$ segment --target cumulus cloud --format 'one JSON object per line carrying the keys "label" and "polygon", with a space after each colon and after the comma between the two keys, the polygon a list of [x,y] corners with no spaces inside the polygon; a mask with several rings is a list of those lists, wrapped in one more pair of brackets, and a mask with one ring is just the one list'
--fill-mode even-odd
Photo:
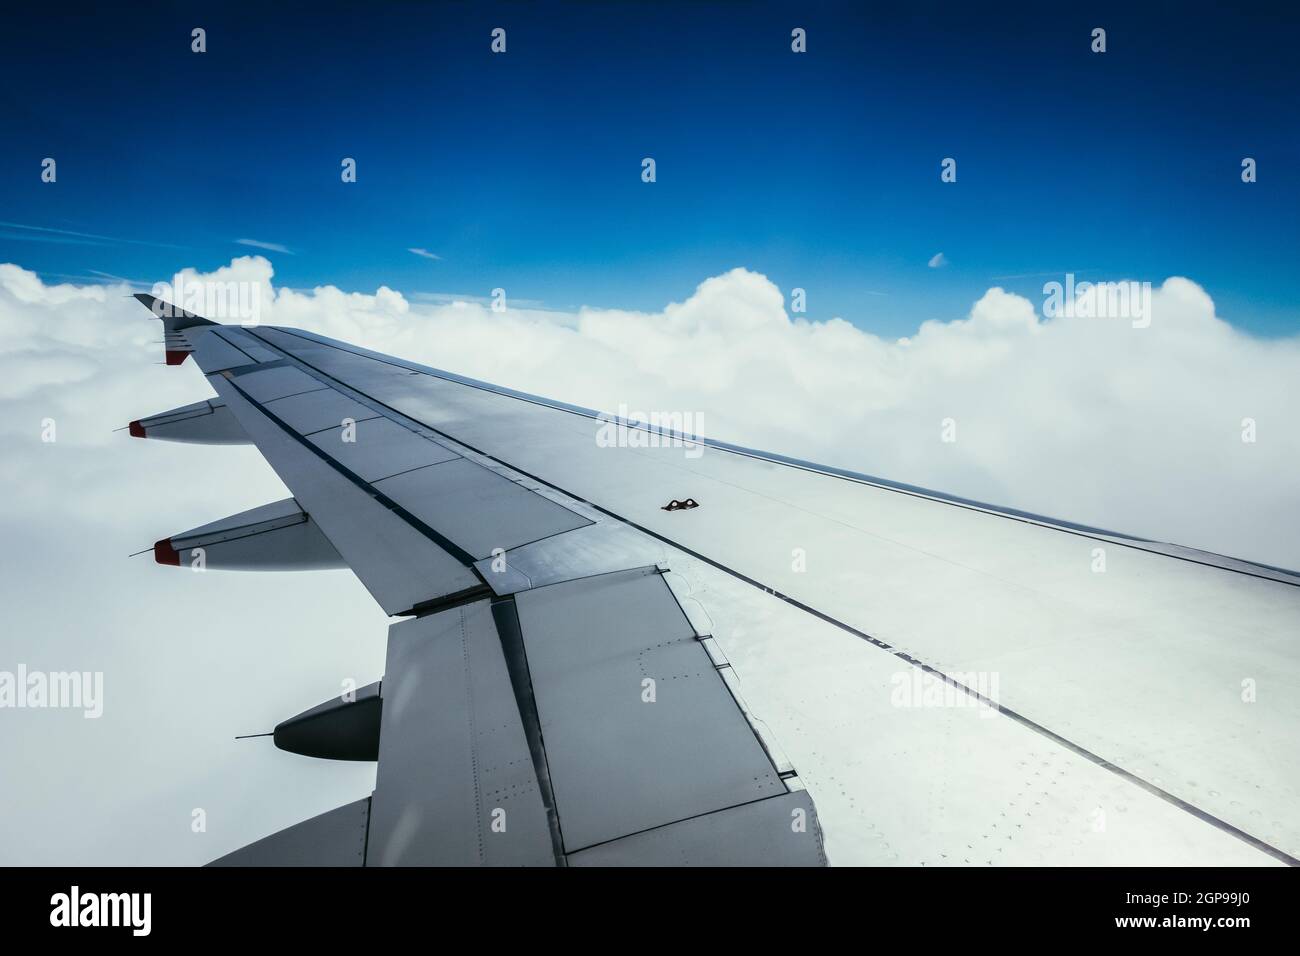
{"label": "cumulus cloud", "polygon": [[[677,409],[698,412],[711,436],[1060,517],[1261,560],[1298,565],[1294,474],[1300,458],[1295,420],[1300,408],[1300,340],[1259,340],[1219,319],[1210,296],[1190,279],[1171,277],[1152,293],[1150,327],[1136,328],[1125,319],[1041,315],[1042,304],[992,287],[962,317],[926,323],[906,339],[884,339],[839,318],[818,322],[790,317],[781,291],[764,276],[741,268],[703,281],[689,298],[652,312],[583,308],[569,314],[514,306],[500,314],[483,301],[417,302],[386,286],[367,294],[324,285],[310,290],[276,289],[268,260],[243,256],[212,273],[182,272],[183,280],[244,281],[260,289],[263,324],[297,326],[439,367],[595,408]],[[30,271],[0,265],[0,358],[4,399],[30,410],[11,408],[3,427],[30,435],[31,417],[61,411],[71,432],[103,446],[109,426],[204,391],[191,375],[162,375],[165,385],[140,389],[142,370],[156,355],[157,331],[123,286],[48,285]],[[939,442],[940,422],[947,417],[957,422],[957,443]],[[1241,441],[1246,418],[1256,423],[1257,441]],[[146,409],[125,400],[148,394]]]}
{"label": "cumulus cloud", "polygon": [[[653,313],[584,308],[570,315],[515,308],[496,314],[483,302],[413,303],[387,287],[369,296],[326,287],[304,292],[279,289],[263,313],[266,322],[300,326],[439,367],[595,408],[694,410],[716,437],[1058,517],[1275,563],[1300,565],[1295,543],[1300,500],[1290,477],[1300,460],[1296,429],[1300,341],[1253,339],[1220,319],[1208,294],[1188,278],[1171,278],[1152,293],[1150,327],[1137,329],[1126,319],[1040,316],[1041,304],[993,287],[962,317],[927,324],[900,341],[882,338],[840,319],[814,323],[788,315],[781,291],[763,276],[740,269],[704,281],[689,298]],[[939,441],[940,423],[949,417],[959,426],[955,445]],[[1255,420],[1258,441],[1242,442],[1244,420]]]}
{"label": "cumulus cloud", "polygon": [[[413,301],[395,290],[276,289],[268,260],[248,255],[210,275],[258,284],[262,323],[300,327],[441,368],[594,408],[691,411],[713,437],[1040,513],[1289,567],[1300,567],[1300,388],[1300,339],[1256,340],[1221,320],[1208,293],[1188,278],[1171,277],[1153,291],[1148,328],[1124,320],[1041,315],[1041,303],[992,287],[963,315],[925,323],[910,337],[888,340],[839,318],[816,322],[790,316],[781,289],[745,268],[706,279],[686,299],[653,312],[584,308],[568,314],[470,301]],[[95,660],[106,669],[106,705],[97,745],[80,723],[63,731],[46,722],[0,740],[0,760],[10,767],[34,766],[40,754],[72,751],[91,768],[120,776],[117,801],[51,807],[43,786],[0,829],[13,861],[47,862],[52,813],[83,821],[64,834],[95,846],[65,849],[67,860],[195,862],[367,792],[366,771],[269,757],[252,741],[231,745],[232,734],[258,731],[336,692],[343,676],[367,682],[382,671],[384,619],[349,574],[197,576],[123,557],[151,540],[287,494],[254,450],[136,442],[112,431],[128,420],[210,395],[195,369],[162,367],[159,328],[124,285],[47,284],[30,271],[0,264],[0,432],[7,442],[0,530],[14,557],[0,587],[12,620],[0,667],[80,668]],[[189,814],[198,805],[224,822],[205,837],[190,839]],[[119,802],[149,816],[134,833],[109,823]],[[277,795],[249,794],[249,772]],[[956,421],[957,442],[941,442],[942,422]],[[56,424],[57,442],[40,441],[47,420]],[[1254,421],[1257,441],[1241,441],[1246,419]],[[148,844],[148,853],[122,855],[127,844]]]}
{"label": "cumulus cloud", "polygon": [[943,252],[939,252],[932,257],[928,262],[928,267],[934,269],[940,268],[947,265],[948,261]]}

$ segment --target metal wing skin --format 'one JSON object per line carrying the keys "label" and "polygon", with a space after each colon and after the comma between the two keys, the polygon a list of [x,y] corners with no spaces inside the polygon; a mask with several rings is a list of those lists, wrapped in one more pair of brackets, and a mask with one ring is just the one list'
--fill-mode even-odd
{"label": "metal wing skin", "polygon": [[489,865],[777,865],[1294,864],[1300,852],[1300,647],[1300,577],[1286,571],[994,507],[719,442],[692,439],[442,372],[293,329],[224,327],[192,316],[168,329],[168,351],[192,352],[217,396],[131,425],[140,437],[255,443],[294,498],[167,538],[154,549],[164,563],[274,570],[347,565],[392,616],[384,678],[351,700],[329,701],[276,728],[281,748],[328,759],[378,759],[374,794],[223,857],[224,864]]}

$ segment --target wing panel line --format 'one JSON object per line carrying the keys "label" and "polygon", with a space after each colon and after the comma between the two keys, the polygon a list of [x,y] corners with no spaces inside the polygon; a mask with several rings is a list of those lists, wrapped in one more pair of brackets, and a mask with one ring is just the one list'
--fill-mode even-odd
{"label": "wing panel line", "polygon": [[336,471],[398,516],[478,575],[477,569],[473,569],[475,558],[353,472],[340,463],[331,458],[321,449],[296,432],[286,423],[254,398],[238,384],[236,376],[223,376],[238,393],[286,434]]}

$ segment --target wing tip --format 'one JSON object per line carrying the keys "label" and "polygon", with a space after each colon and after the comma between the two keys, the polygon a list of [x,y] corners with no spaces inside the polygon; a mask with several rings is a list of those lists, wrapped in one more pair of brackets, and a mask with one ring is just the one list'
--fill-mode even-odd
{"label": "wing tip", "polygon": [[179,567],[180,563],[180,557],[179,553],[172,545],[170,539],[162,539],[154,543],[154,553],[156,564]]}
{"label": "wing tip", "polygon": [[180,330],[197,326],[211,326],[221,324],[190,312],[163,299],[148,293],[132,293],[133,297],[152,312],[155,317],[163,320],[169,330]]}

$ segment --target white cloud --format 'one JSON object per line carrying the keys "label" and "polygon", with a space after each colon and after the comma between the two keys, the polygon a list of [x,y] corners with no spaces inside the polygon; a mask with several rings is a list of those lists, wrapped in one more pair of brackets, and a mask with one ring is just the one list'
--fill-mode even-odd
{"label": "white cloud", "polygon": [[[838,318],[823,323],[790,318],[781,291],[762,275],[739,269],[703,281],[690,297],[653,313],[586,308],[567,314],[520,308],[494,314],[485,302],[416,302],[385,286],[369,295],[334,288],[274,289],[270,262],[254,255],[233,260],[220,278],[261,282],[263,323],[296,326],[457,372],[590,407],[691,410],[714,437],[1040,513],[1290,567],[1300,566],[1300,339],[1259,341],[1221,321],[1207,292],[1186,278],[1169,278],[1154,292],[1149,329],[1119,319],[1040,318],[1038,304],[997,288],[986,291],[965,316],[925,324],[907,339],[884,339]],[[261,741],[230,742],[235,733],[256,732],[335,693],[343,676],[369,682],[382,671],[384,619],[350,575],[194,575],[124,556],[160,537],[287,494],[254,449],[140,442],[111,431],[132,419],[210,395],[195,369],[162,367],[159,327],[120,284],[50,284],[14,265],[0,265],[0,434],[5,439],[0,534],[16,554],[0,578],[0,598],[9,612],[0,659],[36,668],[105,670],[105,716],[100,722],[25,717],[23,730],[0,738],[0,764],[60,781],[22,787],[0,829],[11,862],[195,862],[368,792],[368,770],[281,758]],[[211,830],[201,839],[188,829],[191,808],[208,808]],[[957,444],[939,442],[941,420],[958,421]],[[1258,422],[1258,442],[1241,442],[1243,418]],[[46,417],[57,422],[57,443],[39,440]],[[117,825],[129,805],[135,828]],[[276,792],[258,794],[250,779]]]}
{"label": "white cloud", "polygon": [[417,256],[433,260],[441,260],[442,257],[425,249],[421,248],[412,247],[407,250]]}
{"label": "white cloud", "polygon": [[242,238],[235,240],[236,244],[257,248],[269,251],[293,255],[294,253],[284,245],[276,243],[262,241],[253,239]]}
{"label": "white cloud", "polygon": [[[584,308],[571,315],[513,309],[501,315],[478,303],[414,304],[386,288],[373,297],[319,289],[310,294],[278,292],[267,322],[298,325],[440,367],[591,407],[693,410],[702,413],[712,436],[1062,518],[1283,565],[1300,566],[1300,494],[1290,477],[1300,465],[1300,438],[1290,424],[1300,416],[1300,340],[1254,340],[1216,317],[1210,297],[1191,280],[1172,277],[1153,293],[1151,327],[1139,330],[1123,319],[1041,318],[1034,302],[996,288],[984,293],[965,318],[927,323],[906,340],[885,340],[837,318],[823,323],[790,319],[778,289],[763,276],[737,270],[705,281],[690,298],[653,314]],[[938,442],[939,421],[958,418],[961,438],[955,447]],[[1260,437],[1253,445],[1240,441],[1242,418],[1257,419]]]}
{"label": "white cloud", "polygon": [[932,257],[928,262],[928,267],[934,269],[940,268],[947,265],[948,261],[943,252],[939,252]]}
{"label": "white cloud", "polygon": [[[782,294],[766,277],[740,269],[704,281],[688,299],[652,313],[586,308],[568,314],[517,307],[495,314],[484,301],[416,302],[385,286],[370,295],[326,286],[304,291],[273,287],[271,263],[261,257],[241,257],[211,275],[260,284],[262,323],[301,327],[443,368],[595,408],[691,409],[702,413],[712,436],[1059,517],[1276,563],[1300,565],[1300,500],[1291,477],[1300,465],[1300,433],[1290,425],[1300,417],[1300,340],[1256,340],[1217,318],[1211,298],[1191,280],[1173,277],[1153,292],[1151,327],[1136,329],[1125,319],[1041,318],[1036,303],[997,288],[989,289],[963,318],[927,323],[906,339],[884,340],[841,319],[813,323],[787,315]],[[31,403],[9,411],[1,425],[15,439],[32,435],[22,409],[63,408],[71,429],[110,427],[203,390],[191,375],[162,375],[163,385],[141,390],[158,336],[146,312],[113,285],[47,285],[32,272],[0,265],[0,359],[5,402]],[[939,420],[958,418],[961,440],[952,447],[935,441]],[[1259,440],[1249,445],[1240,439],[1242,418],[1257,419]],[[148,409],[133,401],[144,391]]]}

